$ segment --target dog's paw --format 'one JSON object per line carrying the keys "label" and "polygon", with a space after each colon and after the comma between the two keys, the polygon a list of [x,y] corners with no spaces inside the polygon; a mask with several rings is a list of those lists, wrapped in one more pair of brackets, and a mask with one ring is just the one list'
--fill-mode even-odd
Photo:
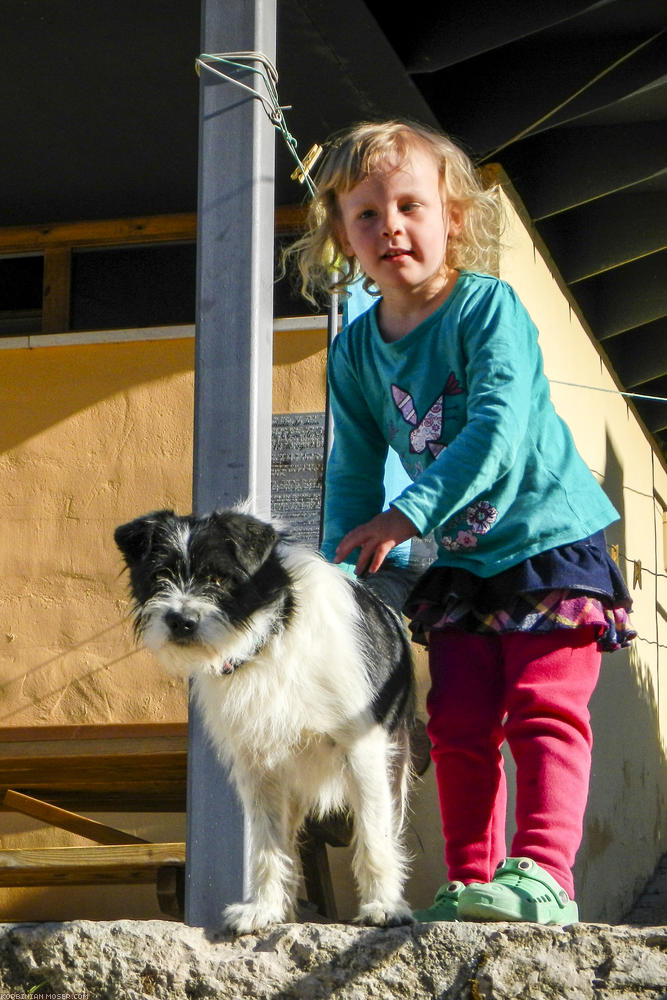
{"label": "dog's paw", "polygon": [[250,901],[231,904],[226,907],[223,912],[223,928],[236,934],[247,934],[262,930],[274,924],[285,921],[285,914],[281,911],[275,911],[260,903]]}
{"label": "dog's paw", "polygon": [[377,900],[361,905],[359,913],[354,922],[358,924],[370,926],[382,926],[387,927],[414,924],[415,920],[410,908],[406,902],[402,900],[396,904],[387,904]]}

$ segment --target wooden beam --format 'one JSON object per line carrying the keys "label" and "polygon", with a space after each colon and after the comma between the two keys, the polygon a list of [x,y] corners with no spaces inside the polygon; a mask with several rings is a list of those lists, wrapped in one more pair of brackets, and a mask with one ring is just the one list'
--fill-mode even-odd
{"label": "wooden beam", "polygon": [[603,342],[608,338],[662,319],[667,313],[667,298],[665,291],[667,284],[667,249],[641,258],[622,267],[622,280],[619,273],[621,269],[612,269],[577,283],[576,290],[577,302],[598,339]]}
{"label": "wooden beam", "polygon": [[667,376],[667,357],[663,346],[667,343],[667,317],[662,317],[654,322],[637,327],[607,339],[605,348],[615,370],[627,389],[633,389],[655,379]]}
{"label": "wooden beam", "polygon": [[523,201],[533,220],[537,221],[642,183],[664,178],[667,152],[667,137],[663,121],[643,121],[630,124],[591,125],[584,129],[577,127],[563,127],[529,137],[504,150],[499,158],[507,174],[512,177]]}
{"label": "wooden beam", "polygon": [[105,845],[142,844],[148,843],[145,839],[140,838],[40,800],[13,790],[7,790],[2,799],[2,804],[9,809],[88,839],[96,843]]}
{"label": "wooden beam", "polygon": [[87,248],[188,241],[194,241],[196,234],[196,213],[183,213],[170,215],[48,224],[37,226],[21,226],[0,228],[0,255],[38,253],[57,248]]}
{"label": "wooden beam", "polygon": [[0,887],[60,885],[149,883],[156,880],[158,871],[165,865],[183,865],[185,860],[185,845],[181,843],[129,845],[109,847],[79,847],[0,850]]}
{"label": "wooden beam", "polygon": [[71,249],[65,246],[46,250],[44,254],[44,262],[41,329],[42,334],[59,333],[69,330],[70,317],[71,283]]}
{"label": "wooden beam", "polygon": [[307,206],[303,205],[297,205],[291,206],[277,206],[275,212],[275,224],[274,226],[276,235],[281,235],[298,234],[304,229],[307,212]]}
{"label": "wooden beam", "polygon": [[[87,249],[120,246],[182,242],[191,242],[196,239],[197,217],[195,212],[176,214],[66,223],[58,223],[29,226],[0,227],[0,256],[36,254],[60,248]],[[298,233],[305,223],[306,207],[298,205],[277,207],[275,211],[275,232],[282,234]]]}
{"label": "wooden beam", "polygon": [[587,204],[541,221],[536,227],[557,262],[564,278],[570,285],[657,252],[667,247],[667,217],[664,192],[637,185],[625,191],[597,199]]}
{"label": "wooden beam", "polygon": [[[71,741],[76,749],[81,740],[96,741],[113,741],[113,745],[119,749],[126,749],[125,743],[119,745],[118,740],[129,741],[140,750],[144,749],[149,741],[178,740],[184,750],[187,744],[187,722],[180,723],[121,723],[68,725],[4,726],[0,727],[0,745],[4,744],[32,742],[41,750],[48,741]],[[89,753],[90,749],[86,748],[79,753]]]}
{"label": "wooden beam", "polygon": [[68,754],[41,756],[16,756],[0,758],[0,788],[6,788],[55,791],[60,790],[85,792],[98,790],[105,791],[139,790],[149,796],[152,789],[168,788],[173,785],[183,786],[186,779],[186,752],[168,752],[161,753],[140,753],[134,754],[120,753],[72,755]]}

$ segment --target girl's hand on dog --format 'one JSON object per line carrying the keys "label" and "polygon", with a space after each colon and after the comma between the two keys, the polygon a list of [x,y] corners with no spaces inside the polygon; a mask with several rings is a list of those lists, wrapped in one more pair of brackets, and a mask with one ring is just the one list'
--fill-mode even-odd
{"label": "girl's hand on dog", "polygon": [[355,569],[356,574],[360,575],[367,570],[371,573],[376,573],[390,551],[399,544],[418,534],[417,528],[408,518],[397,509],[390,507],[389,509],[349,532],[341,541],[337,547],[334,562],[339,564],[358,546],[360,550]]}

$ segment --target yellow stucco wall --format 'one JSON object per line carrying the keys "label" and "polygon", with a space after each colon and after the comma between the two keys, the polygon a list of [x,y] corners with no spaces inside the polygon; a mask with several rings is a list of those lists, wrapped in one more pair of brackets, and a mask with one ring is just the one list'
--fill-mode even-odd
{"label": "yellow stucco wall", "polygon": [[25,725],[173,719],[183,717],[182,692],[126,641],[123,593],[118,587],[119,564],[113,545],[113,528],[123,518],[153,505],[187,505],[191,481],[192,343],[178,341],[18,350],[2,352],[3,413],[12,415],[0,430],[2,485],[0,500],[2,621],[1,638],[3,694],[0,725]]}
{"label": "yellow stucco wall", "polygon": [[[114,526],[147,510],[168,506],[187,513],[191,503],[193,384],[193,340],[182,339],[8,350],[0,352],[3,424],[0,428],[0,584],[2,624],[0,630],[1,726],[76,723],[171,721],[185,717],[181,686],[163,676],[145,652],[133,648],[123,617],[126,607],[118,577],[121,565],[113,540]],[[275,334],[275,412],[316,411],[324,408],[324,331]]]}

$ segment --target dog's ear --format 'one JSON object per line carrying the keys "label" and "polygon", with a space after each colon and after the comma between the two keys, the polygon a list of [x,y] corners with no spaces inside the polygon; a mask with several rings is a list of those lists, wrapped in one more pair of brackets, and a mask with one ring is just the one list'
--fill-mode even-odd
{"label": "dog's ear", "polygon": [[280,536],[273,526],[250,515],[226,511],[216,511],[211,514],[209,520],[210,525],[221,533],[227,543],[231,543],[238,563],[248,575],[253,575],[264,563],[279,540]]}
{"label": "dog's ear", "polygon": [[160,510],[145,515],[116,528],[114,535],[114,539],[128,566],[136,565],[149,555],[156,533],[167,524],[175,519],[176,515],[173,510]]}

